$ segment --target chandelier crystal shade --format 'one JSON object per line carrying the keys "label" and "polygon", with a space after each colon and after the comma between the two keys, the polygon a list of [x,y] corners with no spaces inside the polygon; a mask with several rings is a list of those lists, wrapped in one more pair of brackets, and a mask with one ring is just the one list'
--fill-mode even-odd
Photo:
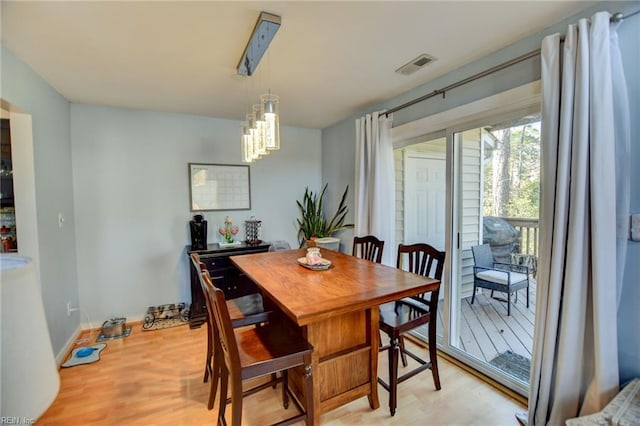
{"label": "chandelier crystal shade", "polygon": [[[271,151],[280,149],[279,120],[279,97],[269,92],[260,96],[259,103],[252,106],[242,127],[241,145],[242,153],[242,161],[249,163],[257,160],[266,155]],[[260,61],[280,26],[280,17],[266,12],[261,12],[252,34],[237,68],[238,74],[249,77],[253,75]]]}
{"label": "chandelier crystal shade", "polygon": [[254,142],[254,148],[260,157],[267,155],[268,153],[266,146],[265,129],[265,122],[260,110],[261,108],[260,104],[254,104],[253,107],[253,112],[255,119],[255,128],[256,130]]}
{"label": "chandelier crystal shade", "polygon": [[247,121],[243,124],[242,145],[242,161],[248,163],[254,162],[253,153],[253,138]]}
{"label": "chandelier crystal shade", "polygon": [[269,90],[269,94],[265,94],[260,97],[261,103],[261,113],[265,123],[265,129],[264,129],[266,149],[269,150],[276,150],[280,149],[279,126],[279,101],[278,96],[274,95]]}

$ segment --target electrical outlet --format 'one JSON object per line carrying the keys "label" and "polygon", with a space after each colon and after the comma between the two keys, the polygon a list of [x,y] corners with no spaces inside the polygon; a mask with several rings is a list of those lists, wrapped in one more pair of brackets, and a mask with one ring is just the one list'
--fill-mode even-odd
{"label": "electrical outlet", "polygon": [[71,302],[69,301],[67,304],[67,315],[70,316],[71,316],[72,313],[78,311],[78,309],[77,307],[73,307]]}
{"label": "electrical outlet", "polygon": [[631,215],[631,240],[634,241],[639,242],[640,240],[640,213],[636,213]]}

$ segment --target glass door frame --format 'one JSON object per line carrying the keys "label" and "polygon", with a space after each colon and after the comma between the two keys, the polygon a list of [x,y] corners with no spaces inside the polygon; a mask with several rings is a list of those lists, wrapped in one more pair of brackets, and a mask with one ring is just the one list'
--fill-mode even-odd
{"label": "glass door frame", "polygon": [[443,335],[438,335],[437,346],[442,352],[458,360],[521,395],[528,396],[529,386],[502,372],[497,368],[468,354],[454,344],[456,339],[460,340],[460,316],[452,313],[461,313],[461,289],[459,284],[461,275],[461,220],[462,194],[461,187],[462,165],[461,144],[455,142],[455,135],[494,122],[503,121],[538,112],[540,108],[539,102],[531,100],[524,105],[513,106],[507,110],[496,111],[492,110],[459,120],[444,129],[429,132],[394,145],[394,149],[410,146],[418,141],[423,141],[444,135],[446,139],[446,226],[445,250],[447,257],[443,274],[444,290],[444,300],[439,310],[443,323]]}
{"label": "glass door frame", "polygon": [[504,121],[522,116],[539,112],[540,104],[533,104],[525,107],[514,109],[506,113],[490,113],[482,114],[469,121],[452,126],[446,129],[447,152],[447,220],[447,245],[446,250],[449,254],[445,267],[444,273],[450,284],[445,292],[445,309],[443,309],[444,337],[439,344],[439,349],[516,392],[524,396],[528,396],[529,386],[500,371],[499,369],[468,354],[454,344],[454,339],[459,339],[460,333],[460,316],[452,313],[461,313],[461,297],[460,290],[462,247],[461,235],[462,231],[462,183],[462,144],[456,141],[456,135],[460,135],[464,132],[498,121]]}

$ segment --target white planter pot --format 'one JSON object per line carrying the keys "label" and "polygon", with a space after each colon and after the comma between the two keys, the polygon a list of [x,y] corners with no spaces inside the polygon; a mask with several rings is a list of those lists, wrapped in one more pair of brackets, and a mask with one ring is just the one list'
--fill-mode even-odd
{"label": "white planter pot", "polygon": [[325,237],[323,238],[319,238],[315,240],[315,242],[318,247],[330,250],[339,251],[340,244],[340,240],[339,238],[329,237]]}

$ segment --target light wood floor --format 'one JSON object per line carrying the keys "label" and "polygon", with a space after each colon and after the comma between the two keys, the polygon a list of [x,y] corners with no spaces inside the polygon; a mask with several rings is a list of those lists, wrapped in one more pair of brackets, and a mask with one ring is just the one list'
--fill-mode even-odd
{"label": "light wood floor", "polygon": [[[61,389],[54,403],[36,423],[40,425],[192,425],[215,424],[216,410],[208,411],[206,407],[209,385],[202,382],[203,366],[206,344],[206,328],[191,330],[186,326],[154,331],[142,331],[140,324],[133,324],[131,337],[109,341],[102,352],[100,362],[61,369]],[[518,425],[513,414],[526,410],[521,405],[494,388],[443,359],[439,359],[442,391],[435,391],[430,371],[424,372],[400,385],[398,410],[394,417],[389,416],[387,392],[379,386],[381,408],[371,411],[365,397],[323,415],[320,422],[325,425]],[[243,425],[263,425],[277,421],[290,415],[281,407],[280,388],[273,390],[269,388],[245,399],[243,410]],[[380,354],[380,376],[386,378],[386,356]],[[84,345],[93,345],[97,333],[93,331],[91,342]]]}

